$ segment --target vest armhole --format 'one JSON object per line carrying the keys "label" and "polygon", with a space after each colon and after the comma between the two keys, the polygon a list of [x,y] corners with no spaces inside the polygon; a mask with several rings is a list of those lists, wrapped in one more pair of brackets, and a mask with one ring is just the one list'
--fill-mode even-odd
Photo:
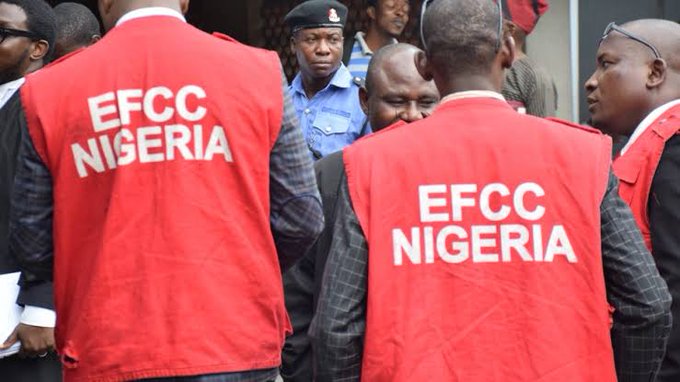
{"label": "vest armhole", "polygon": [[603,134],[600,134],[599,143],[600,148],[597,173],[597,184],[600,190],[599,199],[599,205],[601,205],[608,188],[610,175],[613,171],[611,155],[613,143],[611,138]]}
{"label": "vest armhole", "polygon": [[361,189],[362,185],[356,183],[360,175],[357,170],[355,172],[356,165],[354,161],[356,158],[356,147],[349,146],[343,150],[342,156],[342,160],[344,164],[346,180],[352,208],[357,217],[367,243],[369,239],[369,223],[368,218],[366,215],[365,203],[361,196]]}
{"label": "vest armhole", "polygon": [[26,83],[19,89],[21,101],[21,107],[26,125],[26,129],[30,139],[36,152],[44,164],[49,167],[49,158],[47,154],[46,141],[39,115],[31,113],[31,108],[27,107],[31,104],[31,87],[30,83]]}
{"label": "vest armhole", "polygon": [[[285,97],[286,97],[284,84],[285,74],[282,66],[277,54],[274,52],[268,52],[266,54],[272,66],[273,73],[276,73],[276,80],[278,84],[278,92],[277,103],[275,107],[273,119],[271,128],[269,132],[269,138],[270,142],[269,149],[271,151],[278,140],[279,136],[280,136],[284,117]],[[292,100],[291,99],[291,106],[293,107]]]}

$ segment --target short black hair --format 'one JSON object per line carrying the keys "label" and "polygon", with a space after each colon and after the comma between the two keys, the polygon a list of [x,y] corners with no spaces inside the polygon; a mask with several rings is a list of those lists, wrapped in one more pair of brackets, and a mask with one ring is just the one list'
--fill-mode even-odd
{"label": "short black hair", "polygon": [[454,70],[459,73],[472,74],[488,74],[497,52],[498,37],[498,28],[499,16],[497,6],[493,0],[437,0],[428,7],[424,19],[424,37],[427,54],[434,65],[442,69]]}
{"label": "short black hair", "polygon": [[27,29],[42,39],[47,41],[49,45],[49,49],[47,54],[43,60],[49,62],[54,51],[56,35],[56,19],[54,11],[48,3],[43,0],[0,0],[0,3],[12,4],[17,6],[23,10],[27,17]]}
{"label": "short black hair", "polygon": [[367,7],[372,6],[374,7],[377,6],[378,0],[367,0],[366,3],[367,3]]}
{"label": "short black hair", "polygon": [[92,37],[101,33],[99,22],[94,14],[85,6],[78,3],[68,2],[57,5],[54,9],[56,15],[57,29],[57,40],[62,44],[71,47],[80,47],[89,45],[92,41]]}

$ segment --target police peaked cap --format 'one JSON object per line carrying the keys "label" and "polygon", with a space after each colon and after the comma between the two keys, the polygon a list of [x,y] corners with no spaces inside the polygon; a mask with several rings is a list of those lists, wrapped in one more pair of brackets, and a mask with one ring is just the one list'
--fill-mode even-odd
{"label": "police peaked cap", "polygon": [[315,28],[334,27],[344,29],[347,20],[348,8],[340,2],[333,0],[309,0],[300,4],[293,9],[285,16],[284,21],[290,28],[293,33],[303,29]]}

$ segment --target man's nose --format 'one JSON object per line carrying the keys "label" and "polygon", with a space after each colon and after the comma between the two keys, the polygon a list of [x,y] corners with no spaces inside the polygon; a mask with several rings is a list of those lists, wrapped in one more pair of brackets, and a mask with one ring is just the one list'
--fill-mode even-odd
{"label": "man's nose", "polygon": [[326,39],[320,39],[317,48],[315,52],[318,55],[326,55],[330,54],[330,45]]}
{"label": "man's nose", "polygon": [[594,72],[585,83],[585,89],[587,93],[591,93],[598,87],[598,83],[596,75],[598,73]]}
{"label": "man's nose", "polygon": [[411,101],[406,104],[404,108],[400,111],[399,118],[406,122],[413,122],[424,118],[424,114],[422,110],[418,106],[416,101]]}

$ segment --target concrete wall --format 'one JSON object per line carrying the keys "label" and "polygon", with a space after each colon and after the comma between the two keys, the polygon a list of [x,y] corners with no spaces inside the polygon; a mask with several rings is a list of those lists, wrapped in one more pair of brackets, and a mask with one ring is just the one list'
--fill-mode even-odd
{"label": "concrete wall", "polygon": [[552,0],[548,11],[542,17],[533,33],[528,37],[527,46],[527,53],[541,65],[552,75],[558,89],[558,117],[571,120],[573,108],[571,85],[570,45],[569,20],[569,0]]}

